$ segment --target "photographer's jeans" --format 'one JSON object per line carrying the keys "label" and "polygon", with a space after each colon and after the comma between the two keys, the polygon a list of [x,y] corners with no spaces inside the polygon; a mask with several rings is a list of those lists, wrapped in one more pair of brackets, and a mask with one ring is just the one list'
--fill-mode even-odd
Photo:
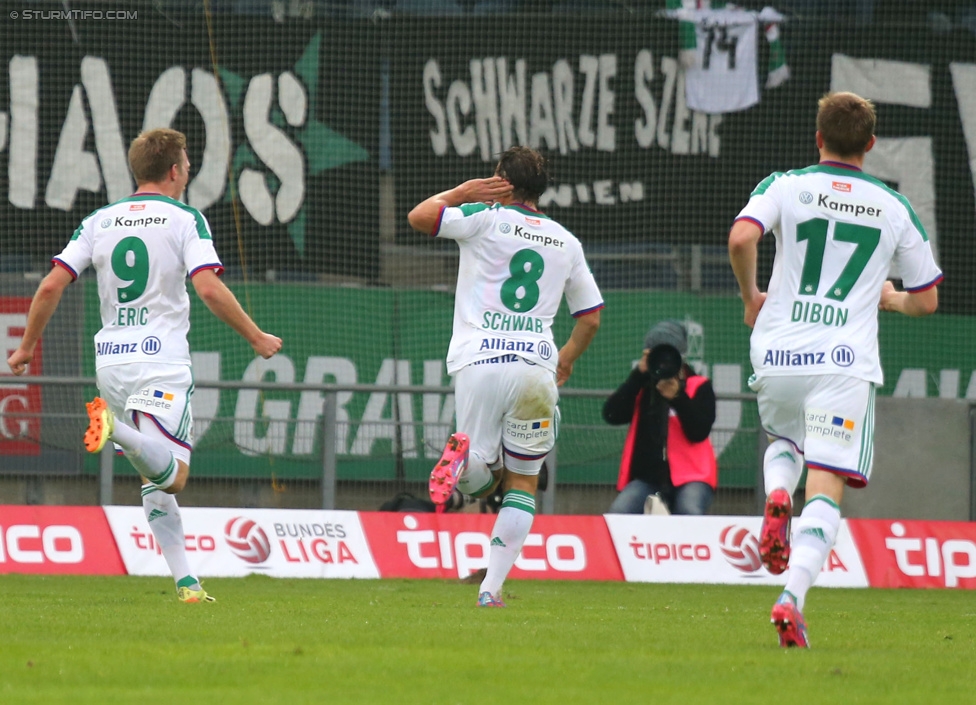
{"label": "photographer's jeans", "polygon": [[642,480],[631,480],[614,500],[607,513],[628,514],[643,514],[646,499],[650,494],[659,493],[673,515],[705,515],[714,498],[714,491],[708,484],[701,482],[691,482],[674,489],[664,490]]}
{"label": "photographer's jeans", "polygon": [[706,514],[714,499],[714,489],[705,482],[691,482],[680,486],[673,491],[673,498],[669,503],[672,514],[677,515],[702,515]]}

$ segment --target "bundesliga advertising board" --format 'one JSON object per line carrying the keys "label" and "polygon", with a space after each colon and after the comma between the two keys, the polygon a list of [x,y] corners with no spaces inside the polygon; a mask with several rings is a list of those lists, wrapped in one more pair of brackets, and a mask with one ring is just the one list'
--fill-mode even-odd
{"label": "bundesliga advertising board", "polygon": [[[393,512],[204,508],[182,509],[189,565],[202,577],[236,577],[255,574],[286,578],[406,578],[461,579],[486,567],[493,515]],[[769,575],[758,559],[758,535],[762,517],[722,516],[695,517],[538,515],[510,576],[517,579],[596,580],[639,582],[781,585],[786,577]],[[0,511],[0,573],[170,575],[162,553],[155,544],[141,507],[41,507],[1,506]],[[970,522],[848,519],[842,522],[836,543],[816,584],[826,587],[851,587],[976,589],[976,530]]]}

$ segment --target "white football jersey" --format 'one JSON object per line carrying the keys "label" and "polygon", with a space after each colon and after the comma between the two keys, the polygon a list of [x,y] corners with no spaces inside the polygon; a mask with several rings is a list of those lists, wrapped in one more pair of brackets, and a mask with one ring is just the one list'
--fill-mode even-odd
{"label": "white football jersey", "polygon": [[76,277],[90,265],[94,265],[97,279],[102,327],[95,336],[96,369],[112,365],[138,362],[170,364],[190,364],[188,340],[190,304],[185,278],[205,268],[222,272],[223,268],[214,248],[208,223],[199,211],[183,203],[158,194],[137,194],[97,210],[83,220],[68,244],[53,261],[65,267]]}
{"label": "white football jersey", "polygon": [[447,367],[450,374],[475,361],[514,355],[555,372],[558,361],[558,350],[554,344],[551,327],[565,292],[570,313],[575,317],[603,308],[602,297],[586,262],[582,248],[575,236],[545,215],[521,205],[466,204],[459,207],[443,208],[432,235],[457,241],[460,254],[452,337],[447,358]]}
{"label": "white football jersey", "polygon": [[686,100],[689,108],[703,112],[717,114],[744,110],[759,102],[757,63],[758,26],[756,13],[738,9],[696,10],[692,17],[696,34],[696,66],[686,71]]}
{"label": "white football jersey", "polygon": [[766,232],[772,231],[776,239],[776,253],[766,298],[751,337],[751,360],[757,375],[820,374],[844,374],[882,385],[883,380],[878,351],[878,308],[882,287],[893,263],[908,291],[922,291],[936,285],[943,279],[924,229],[906,198],[857,168],[826,162],[803,169],[773,174],[759,184],[737,218],[749,218]]}

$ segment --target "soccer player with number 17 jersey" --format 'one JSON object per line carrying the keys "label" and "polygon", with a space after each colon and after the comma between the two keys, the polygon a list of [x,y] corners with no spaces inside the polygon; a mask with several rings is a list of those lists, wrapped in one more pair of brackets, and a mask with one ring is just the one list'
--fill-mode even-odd
{"label": "soccer player with number 17 jersey", "polygon": [[[527,147],[515,146],[503,153],[491,178],[468,181],[419,203],[408,216],[411,226],[424,233],[458,242],[460,253],[452,336],[447,357],[448,372],[455,377],[457,431],[449,438],[443,455],[430,476],[430,494],[435,504],[444,505],[456,487],[465,495],[479,497],[490,495],[501,481],[504,495],[491,536],[487,572],[479,591],[479,606],[503,608],[502,585],[517,558],[533,522],[538,476],[545,457],[554,445],[558,426],[557,387],[568,379],[576,362],[598,331],[603,299],[588,267],[579,241],[567,230],[536,209],[549,180],[543,156]],[[576,323],[566,344],[556,351],[551,327],[564,295]]]}
{"label": "soccer player with number 17 jersey", "polygon": [[[938,306],[937,285],[944,278],[934,260],[926,232],[906,198],[862,170],[865,154],[874,146],[875,110],[871,102],[851,93],[830,93],[820,99],[815,132],[821,161],[812,167],[772,175],[759,184],[735,221],[729,235],[730,260],[745,304],[745,322],[751,329],[751,359],[755,372],[749,386],[757,392],[760,420],[771,442],[764,456],[765,508],[759,553],[768,572],[780,574],[789,569],[784,589],[770,614],[782,647],[809,647],[806,624],[802,612],[807,593],[834,545],[840,525],[840,504],[845,486],[860,488],[868,484],[872,470],[875,388],[883,383],[878,351],[878,309],[917,317],[932,314]],[[756,282],[757,244],[766,231],[775,234],[776,253],[767,292],[760,292]],[[792,501],[805,461],[807,468],[806,503],[791,532]],[[888,278],[890,271],[902,280],[905,290],[898,292]]]}
{"label": "soccer player with number 17 jersey", "polygon": [[149,526],[175,580],[178,598],[185,603],[213,601],[191,572],[187,562],[183,526],[175,496],[188,480],[192,441],[191,399],[193,386],[188,340],[190,304],[185,281],[189,276],[199,296],[215,315],[244,337],[256,353],[267,359],[281,348],[280,338],[263,332],[243,310],[231,291],[217,277],[224,270],[215,251],[208,223],[199,211],[179,201],[190,178],[185,135],[166,128],[143,132],[129,147],[129,164],[138,186],[136,193],[86,216],[34,294],[21,344],[7,361],[14,374],[23,374],[65,288],[91,264],[96,271],[102,327],[95,336],[96,381],[101,395],[87,405],[90,424],[84,439],[87,451],[97,453],[111,440],[143,477],[142,500]]}

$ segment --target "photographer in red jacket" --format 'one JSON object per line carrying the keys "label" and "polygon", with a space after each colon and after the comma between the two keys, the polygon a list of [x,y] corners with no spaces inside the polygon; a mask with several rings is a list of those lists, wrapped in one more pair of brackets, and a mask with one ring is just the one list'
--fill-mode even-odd
{"label": "photographer in red jacket", "polygon": [[714,452],[708,437],[716,416],[716,397],[710,380],[697,374],[682,358],[687,348],[687,332],[681,321],[665,320],[653,326],[646,336],[641,360],[624,382],[606,401],[603,410],[603,420],[612,425],[630,424],[622,455],[617,488],[620,493],[609,508],[608,513],[643,513],[649,496],[658,495],[672,514],[704,515],[712,503],[717,482],[717,466]]}

